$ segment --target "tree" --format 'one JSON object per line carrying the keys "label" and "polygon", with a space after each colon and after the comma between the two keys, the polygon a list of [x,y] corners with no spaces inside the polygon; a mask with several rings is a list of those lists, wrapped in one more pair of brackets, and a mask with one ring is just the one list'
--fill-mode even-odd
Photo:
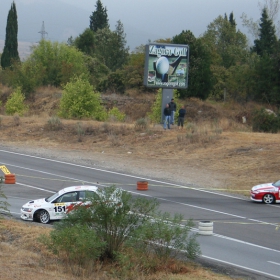
{"label": "tree", "polygon": [[[79,50],[88,55],[93,56],[94,54],[95,43],[95,39],[94,32],[89,28],[88,28],[74,40],[73,45],[75,45]],[[69,44],[71,44],[71,40],[69,37]]]}
{"label": "tree", "polygon": [[254,51],[259,55],[263,56],[265,53],[270,54],[272,53],[274,48],[277,41],[275,27],[272,20],[269,18],[266,7],[262,10],[262,15],[260,21],[261,21],[259,25],[259,38],[254,41],[254,45],[253,50]]}
{"label": "tree", "polygon": [[235,28],[236,26],[236,22],[234,18],[233,12],[231,12],[229,17],[229,21],[231,25]]}
{"label": "tree", "polygon": [[215,20],[208,25],[207,30],[203,35],[204,39],[212,50],[212,54],[214,51],[220,59],[215,61],[224,67],[228,68],[233,65],[242,61],[242,57],[246,53],[247,45],[247,38],[243,33],[236,29],[235,19],[234,21],[233,12],[230,15],[230,20],[227,19],[227,17],[218,16]]}
{"label": "tree", "polygon": [[279,105],[280,101],[279,90],[280,92],[279,57],[280,45],[276,35],[275,27],[272,20],[268,14],[267,7],[263,8],[259,26],[259,37],[254,42],[255,44],[252,49],[259,57],[259,61],[256,65],[254,73],[255,77],[255,96],[254,94],[255,100],[263,102],[267,102]]}
{"label": "tree", "polygon": [[112,31],[108,28],[98,29],[96,33],[96,55],[102,63],[104,63],[111,71],[115,71],[120,68],[127,63],[129,55],[129,49],[126,45],[126,41],[125,36],[123,25],[119,20],[116,25],[116,30]]}
{"label": "tree", "polygon": [[[233,14],[232,12],[229,18],[220,16],[208,25],[207,30],[203,35],[202,39],[209,49],[211,54],[211,71],[213,75],[213,89],[211,92],[211,97],[218,100],[223,98],[225,89],[231,96],[235,96],[239,95],[235,91],[237,88],[240,89],[240,87],[235,87],[232,91],[228,84],[235,84],[232,80],[234,76],[234,69],[241,69],[245,71],[246,68],[241,67],[237,67],[247,63],[246,60],[248,56],[248,51],[247,38],[243,33],[236,29],[236,25]],[[244,95],[245,90],[241,89],[242,95]]]}
{"label": "tree", "polygon": [[19,60],[18,47],[17,34],[18,36],[18,29],[17,14],[15,2],[11,3],[11,8],[8,14],[6,29],[6,36],[4,49],[1,58],[1,64],[2,68],[6,68],[11,66],[13,61],[17,61]]}
{"label": "tree", "polygon": [[280,97],[279,92],[280,88],[279,79],[279,54],[277,59],[273,59],[275,58],[265,52],[260,58],[258,62],[255,67],[254,75],[253,77],[255,82],[254,85],[254,98],[256,101],[267,102],[275,104],[280,104]]}
{"label": "tree", "polygon": [[92,14],[90,17],[90,29],[94,31],[95,32],[99,29],[109,28],[107,12],[106,6],[104,9],[102,2],[99,0],[97,0],[96,5],[95,4],[96,9]]}
{"label": "tree", "polygon": [[34,68],[36,68],[38,73],[36,78],[40,81],[40,85],[48,86],[46,85],[60,86],[67,83],[74,75],[78,76],[82,74],[89,75],[88,70],[85,61],[85,55],[80,51],[76,48],[72,46],[68,46],[63,43],[53,42],[45,40],[41,40],[38,46],[33,47],[33,52],[25,63],[32,62]]}
{"label": "tree", "polygon": [[125,64],[127,63],[129,55],[129,47],[126,47],[127,42],[126,39],[126,35],[124,31],[124,27],[121,21],[119,20],[118,20],[116,26],[115,24],[115,29],[114,33],[116,34],[116,43],[115,47],[117,50],[117,52],[115,54],[115,63],[117,68],[116,69],[120,68]]}
{"label": "tree", "polygon": [[211,55],[209,47],[204,42],[201,38],[197,39],[194,36],[191,31],[183,31],[178,35],[174,36],[171,43],[178,44],[185,44],[189,45],[190,50],[189,63],[189,84],[187,90],[178,90],[179,96],[182,97],[191,97],[191,96],[203,99],[206,99],[210,93],[212,89],[212,74],[210,69],[211,61]]}
{"label": "tree", "polygon": [[135,88],[140,89],[144,91],[148,90],[143,84],[144,75],[144,71],[143,71],[145,64],[145,47],[146,46],[142,45],[138,47],[129,55],[128,62],[123,68],[122,72],[123,72],[125,79],[124,81],[125,83],[126,88]]}

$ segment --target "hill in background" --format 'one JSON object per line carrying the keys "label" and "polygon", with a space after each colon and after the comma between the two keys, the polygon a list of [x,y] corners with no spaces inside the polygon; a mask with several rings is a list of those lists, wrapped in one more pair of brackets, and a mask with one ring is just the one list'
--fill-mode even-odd
{"label": "hill in background", "polygon": [[[19,55],[21,59],[21,61],[25,60],[31,53],[30,47],[35,44],[28,42],[18,42],[18,49]],[[4,40],[0,40],[0,53],[3,53],[4,46],[5,42]]]}

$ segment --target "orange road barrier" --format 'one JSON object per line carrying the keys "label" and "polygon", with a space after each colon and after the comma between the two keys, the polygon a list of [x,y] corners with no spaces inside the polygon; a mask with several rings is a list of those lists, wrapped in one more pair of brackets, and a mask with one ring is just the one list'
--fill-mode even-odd
{"label": "orange road barrier", "polygon": [[137,190],[148,190],[148,182],[146,181],[138,181],[137,184]]}
{"label": "orange road barrier", "polygon": [[5,174],[5,184],[15,184],[16,183],[15,174]]}

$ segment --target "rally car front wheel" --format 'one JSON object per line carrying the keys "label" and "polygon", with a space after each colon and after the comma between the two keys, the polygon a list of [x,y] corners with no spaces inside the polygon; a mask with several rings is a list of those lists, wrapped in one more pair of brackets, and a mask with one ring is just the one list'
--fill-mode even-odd
{"label": "rally car front wheel", "polygon": [[263,202],[266,204],[270,204],[274,203],[275,199],[275,197],[271,194],[265,194],[263,197]]}
{"label": "rally car front wheel", "polygon": [[49,211],[43,210],[41,210],[38,214],[38,219],[41,223],[46,224],[50,222],[50,216],[48,212]]}

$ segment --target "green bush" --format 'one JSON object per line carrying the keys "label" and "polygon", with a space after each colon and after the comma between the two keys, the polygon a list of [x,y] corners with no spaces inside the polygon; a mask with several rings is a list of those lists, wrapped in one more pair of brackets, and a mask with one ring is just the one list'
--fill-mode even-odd
{"label": "green bush", "polygon": [[147,255],[154,254],[157,258],[165,261],[173,257],[177,257],[179,254],[182,258],[184,256],[190,259],[195,259],[200,253],[200,247],[196,240],[196,234],[189,235],[191,229],[194,225],[193,221],[189,220],[185,223],[182,215],[176,213],[172,218],[170,213],[164,213],[158,213],[156,218],[148,221],[139,232],[140,233],[137,239],[131,239],[134,248],[141,252],[143,252]]}
{"label": "green bush", "polygon": [[51,231],[50,238],[46,236],[41,236],[39,240],[43,243],[55,254],[62,258],[65,258],[72,263],[75,263],[81,265],[87,264],[89,261],[93,261],[98,259],[102,253],[104,249],[105,243],[100,241],[100,238],[96,235],[95,231],[89,230],[86,225],[77,224],[70,227],[65,227],[58,230]]}
{"label": "green bush", "polygon": [[41,69],[40,65],[35,65],[34,61],[28,60],[24,62],[17,62],[13,63],[13,67],[10,69],[5,69],[5,70],[7,77],[6,81],[8,85],[14,88],[20,87],[25,94],[25,97],[28,98],[34,94],[36,87],[38,87],[41,83],[42,77],[44,73],[43,69]]}
{"label": "green bush", "polygon": [[108,115],[109,118],[113,118],[117,120],[118,121],[119,121],[123,122],[125,119],[126,115],[124,113],[120,112],[118,108],[117,107],[113,107],[113,108],[109,110]]}
{"label": "green bush", "polygon": [[106,112],[101,103],[100,98],[100,94],[94,91],[88,80],[81,76],[73,78],[70,82],[65,85],[60,103],[59,116],[66,118],[79,118],[77,119],[86,118],[93,118],[97,120],[105,120],[107,116]]}
{"label": "green bush", "polygon": [[17,114],[21,116],[28,110],[28,106],[24,104],[25,97],[20,88],[18,87],[11,95],[8,99],[5,106],[6,112],[8,115],[12,115]]}
{"label": "green bush", "polygon": [[[97,191],[90,200],[90,204],[85,207],[78,207],[69,214],[61,222],[54,225],[54,230],[49,237],[44,237],[45,243],[49,244],[52,251],[57,254],[65,251],[70,259],[83,260],[87,258],[94,260],[104,260],[109,259],[117,262],[119,258],[128,249],[148,255],[152,252],[161,258],[168,258],[174,250],[169,248],[172,246],[175,251],[194,259],[199,253],[199,246],[195,240],[195,235],[188,236],[192,222],[183,223],[183,217],[180,215],[176,215],[172,219],[168,213],[162,215],[157,211],[159,204],[156,199],[148,199],[141,197],[134,197],[129,193],[121,189],[112,186]],[[86,252],[76,247],[85,248]],[[72,234],[73,226],[75,230]],[[91,247],[95,250],[90,251]],[[180,250],[185,250],[185,253]],[[158,246],[160,242],[161,247]]]}
{"label": "green bush", "polygon": [[253,113],[252,124],[252,128],[254,132],[264,132],[277,133],[280,129],[280,120],[279,115],[275,115],[277,114],[267,112],[266,109],[263,108],[259,110],[255,110]]}

